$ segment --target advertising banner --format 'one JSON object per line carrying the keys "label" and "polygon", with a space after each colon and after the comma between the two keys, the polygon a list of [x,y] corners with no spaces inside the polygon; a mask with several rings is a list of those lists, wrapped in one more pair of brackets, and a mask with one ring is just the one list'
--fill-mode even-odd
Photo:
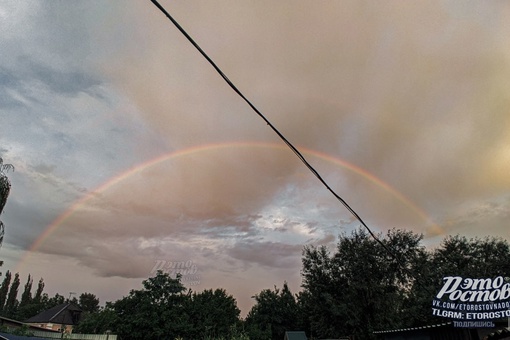
{"label": "advertising banner", "polygon": [[510,284],[507,279],[502,277],[479,279],[465,278],[458,276],[448,276],[443,279],[443,285],[433,300],[432,305],[432,311],[433,315],[446,318],[453,320],[454,326],[459,327],[475,328],[482,327],[494,327],[494,321],[500,319],[510,317]]}

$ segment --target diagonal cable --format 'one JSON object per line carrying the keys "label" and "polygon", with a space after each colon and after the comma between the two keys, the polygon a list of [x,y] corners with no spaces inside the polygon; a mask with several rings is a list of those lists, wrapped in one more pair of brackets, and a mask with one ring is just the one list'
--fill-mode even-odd
{"label": "diagonal cable", "polygon": [[182,27],[168,12],[168,11],[155,0],[150,0],[174,25],[201,54],[211,65],[232,89],[235,92],[256,112],[259,117],[263,119],[266,123],[295,154],[301,161],[338,201],[358,220],[369,233],[374,240],[384,248],[386,252],[394,258],[405,272],[412,277],[415,277],[402,262],[400,258],[383,243],[373,232],[364,221],[345,200],[336,193],[327,183],[315,169],[306,159],[300,151],[264,116],[250,100],[246,98],[243,94],[224,73],[217,65]]}

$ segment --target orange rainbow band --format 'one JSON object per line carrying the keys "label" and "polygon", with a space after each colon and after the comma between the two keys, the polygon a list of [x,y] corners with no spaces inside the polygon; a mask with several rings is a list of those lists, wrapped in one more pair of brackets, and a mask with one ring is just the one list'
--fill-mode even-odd
{"label": "orange rainbow band", "polygon": [[[49,236],[55,232],[78,208],[94,197],[96,193],[103,192],[109,188],[118,184],[133,175],[146,169],[166,161],[187,155],[221,149],[232,148],[268,148],[282,151],[289,150],[286,146],[275,143],[249,142],[230,142],[226,143],[222,143],[202,145],[188,148],[164,154],[148,161],[130,168],[105,182],[86,194],[75,202],[63,213],[55,219],[31,245],[21,260],[19,266],[23,264],[31,252],[36,252]],[[349,170],[359,175],[390,193],[424,220],[428,223],[433,224],[425,212],[421,209],[408,198],[385,182],[364,169],[341,159],[327,154],[299,146],[299,150],[305,155],[311,155],[340,166]]]}

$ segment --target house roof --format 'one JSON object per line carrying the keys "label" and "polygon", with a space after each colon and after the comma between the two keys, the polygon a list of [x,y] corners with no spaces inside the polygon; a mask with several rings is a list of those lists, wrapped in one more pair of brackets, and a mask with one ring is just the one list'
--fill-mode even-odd
{"label": "house roof", "polygon": [[285,334],[284,340],[308,340],[304,331],[287,331]]}
{"label": "house roof", "polygon": [[79,317],[82,311],[80,308],[70,303],[64,303],[44,311],[30,318],[25,321],[27,323],[50,323],[70,325],[75,325],[79,322]]}
{"label": "house roof", "polygon": [[49,329],[37,326],[38,325],[28,325],[24,322],[0,316],[0,325],[12,326],[17,327],[21,327],[25,325],[27,325],[28,326],[30,330],[34,330],[47,332],[51,333],[55,332],[56,333],[61,333],[58,331]]}

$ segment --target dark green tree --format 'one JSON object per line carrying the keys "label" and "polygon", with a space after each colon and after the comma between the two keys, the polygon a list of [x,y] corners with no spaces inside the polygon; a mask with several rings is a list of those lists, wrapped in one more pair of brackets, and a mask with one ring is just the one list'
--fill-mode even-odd
{"label": "dark green tree", "polygon": [[[22,304],[21,302],[17,312],[17,320],[23,321],[31,317],[36,315],[45,309],[47,305],[47,296],[44,297],[46,298],[43,302],[43,296],[44,282],[42,278],[41,278],[38,283],[37,289],[33,297],[28,304]],[[26,294],[27,288],[25,285],[24,295]]]}
{"label": "dark green tree", "polygon": [[190,332],[186,336],[192,338],[201,339],[209,337],[220,337],[225,336],[231,332],[232,327],[238,327],[240,310],[237,306],[237,302],[233,296],[227,294],[224,289],[218,289],[214,290],[210,289],[199,293],[193,293],[187,305],[186,311],[192,324]]}
{"label": "dark green tree", "polygon": [[34,308],[34,304],[31,292],[33,280],[30,274],[29,275],[23,291],[19,305],[16,312],[16,320],[24,320],[32,316]]}
{"label": "dark green tree", "polygon": [[184,293],[186,289],[180,281],[181,278],[179,274],[176,279],[172,279],[169,274],[158,271],[155,276],[143,281],[143,290],[131,290],[128,296],[117,301],[112,305],[118,318],[123,321],[116,325],[115,332],[123,339],[151,339],[155,340],[160,339],[173,339],[180,336],[185,336],[191,329],[191,322],[188,315],[185,312],[185,307],[189,302],[190,296]]}
{"label": "dark green tree", "polygon": [[1,286],[0,287],[0,310],[3,314],[5,303],[6,302],[9,289],[11,281],[11,272],[7,271]]}
{"label": "dark green tree", "polygon": [[510,264],[507,260],[510,256],[510,247],[508,242],[500,238],[490,237],[469,239],[463,236],[447,236],[436,249],[430,251],[428,261],[421,266],[421,270],[417,273],[419,284],[414,284],[405,308],[408,312],[403,319],[407,325],[414,326],[441,322],[445,319],[433,317],[430,312],[430,303],[439,290],[443,283],[443,278],[449,276],[460,276],[466,278],[494,278],[498,276],[510,277]]}
{"label": "dark green tree", "polygon": [[286,331],[292,331],[301,329],[301,325],[299,321],[299,313],[300,315],[299,306],[297,303],[296,298],[291,292],[288,286],[287,282],[284,282],[279,298],[279,308],[278,312],[281,316],[281,322],[274,327],[277,333],[284,335]]}
{"label": "dark green tree", "polygon": [[5,314],[8,317],[14,317],[17,311],[18,306],[18,302],[17,298],[19,286],[20,284],[19,273],[16,273],[10,287],[5,306],[4,308]]}
{"label": "dark green tree", "polygon": [[500,238],[488,237],[482,239],[478,238],[467,239],[465,236],[447,236],[433,253],[433,265],[436,269],[436,278],[441,281],[444,276],[458,276],[478,278],[488,278],[498,276],[510,276],[510,263],[508,260],[510,253],[510,248],[508,242]]}
{"label": "dark green tree", "polygon": [[379,235],[380,243],[371,237],[368,233],[361,229],[355,231],[350,235],[341,235],[335,254],[331,255],[325,247],[306,247],[303,256],[303,270],[304,306],[309,312],[309,327],[313,335],[321,337],[337,337],[347,335],[354,335],[361,338],[368,339],[372,337],[375,330],[396,328],[401,326],[402,318],[402,311],[420,265],[427,256],[425,249],[420,243],[422,236],[407,231],[391,230],[385,236]]}
{"label": "dark green tree", "polygon": [[53,297],[49,298],[48,294],[43,294],[41,299],[41,303],[44,307],[43,310],[49,309],[58,305],[62,304],[66,302],[66,300],[64,296],[59,294],[60,293],[56,293]]}
{"label": "dark green tree", "polygon": [[298,317],[299,313],[298,306],[295,297],[290,291],[285,281],[282,290],[275,287],[274,290],[264,289],[258,294],[254,296],[256,303],[249,312],[246,318],[246,325],[250,338],[254,340],[271,339],[282,339],[287,331],[297,330],[300,326]]}
{"label": "dark green tree", "polygon": [[318,247],[305,247],[303,251],[303,268],[302,272],[303,280],[302,284],[303,290],[299,296],[299,303],[307,313],[305,319],[310,335],[327,337],[330,334],[348,334],[337,324],[342,320],[346,320],[348,311],[345,305],[338,302],[346,300],[343,288],[347,286],[346,280],[341,277],[337,277],[333,274],[334,268],[329,250],[324,246]]}
{"label": "dark green tree", "polygon": [[21,300],[19,306],[22,307],[23,307],[31,303],[32,301],[32,295],[31,293],[33,281],[30,274],[29,273],[27,280],[26,285],[25,283],[23,294],[22,292]]}
{"label": "dark green tree", "polygon": [[79,296],[78,305],[82,310],[83,312],[88,313],[93,313],[99,311],[99,305],[100,301],[99,300],[94,294],[90,293],[83,293]]}
{"label": "dark green tree", "polygon": [[38,283],[38,286],[35,294],[33,299],[34,303],[41,303],[42,296],[45,284],[43,278],[41,278]]}
{"label": "dark green tree", "polygon": [[116,325],[120,324],[122,321],[118,319],[117,314],[112,304],[112,303],[107,302],[104,308],[100,308],[98,311],[85,313],[82,316],[78,325],[74,330],[75,333],[90,334],[103,334],[109,331],[116,332]]}

